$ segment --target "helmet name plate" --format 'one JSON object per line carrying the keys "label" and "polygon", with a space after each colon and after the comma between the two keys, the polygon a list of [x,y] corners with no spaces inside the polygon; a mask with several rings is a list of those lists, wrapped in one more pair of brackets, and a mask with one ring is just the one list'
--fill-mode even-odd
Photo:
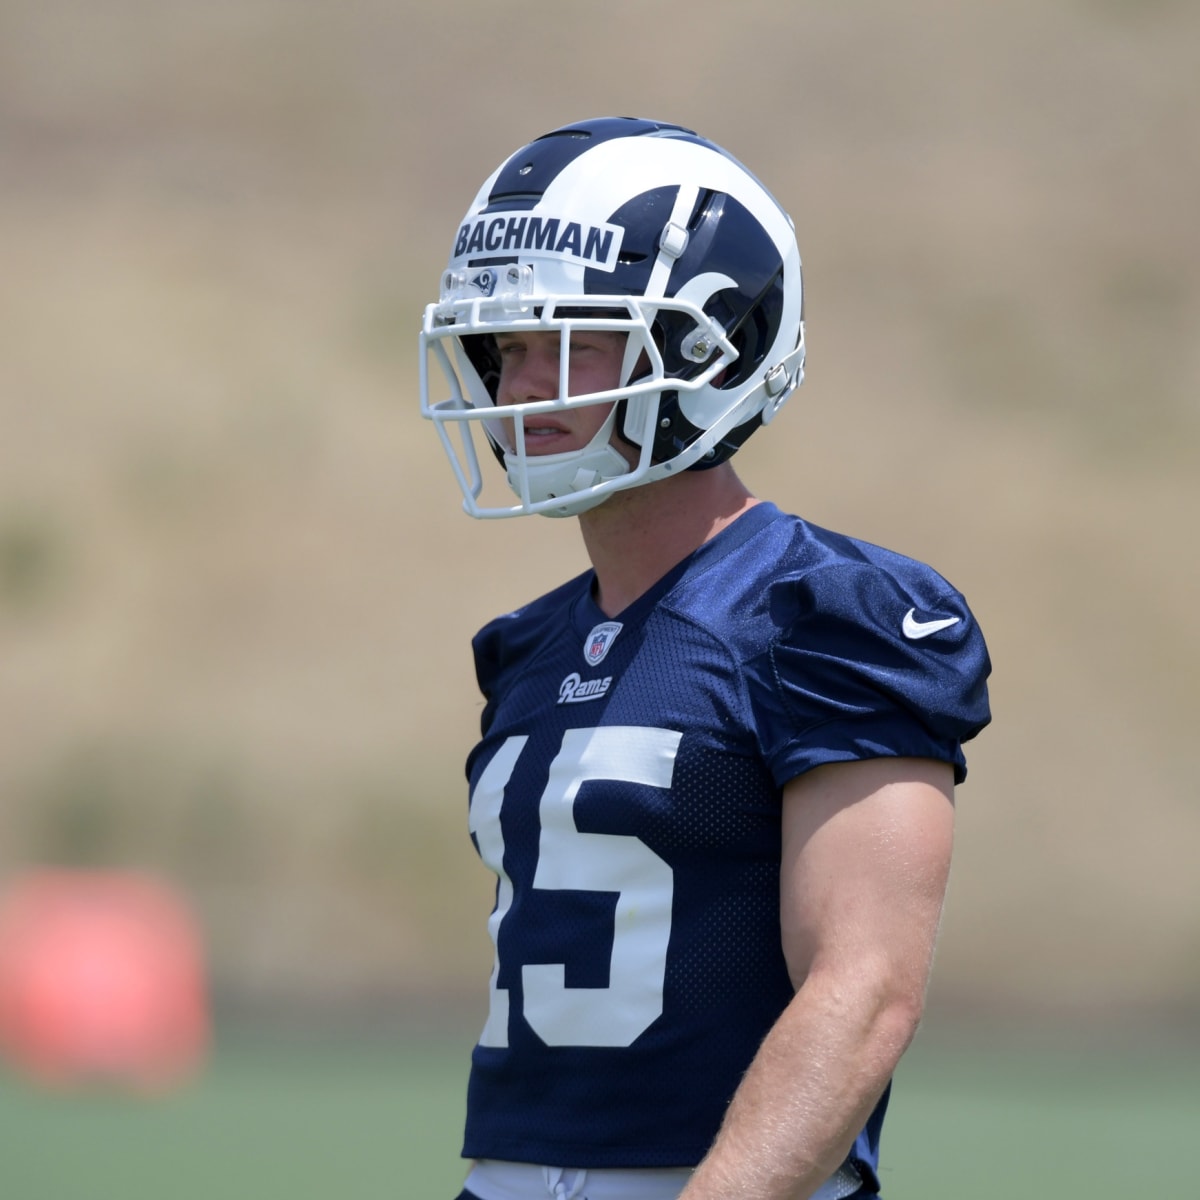
{"label": "helmet name plate", "polygon": [[582,263],[593,268],[611,272],[616,266],[624,234],[622,227],[610,224],[595,225],[558,217],[516,211],[485,214],[464,223],[458,230],[451,263],[489,256],[521,255],[526,258],[546,258]]}

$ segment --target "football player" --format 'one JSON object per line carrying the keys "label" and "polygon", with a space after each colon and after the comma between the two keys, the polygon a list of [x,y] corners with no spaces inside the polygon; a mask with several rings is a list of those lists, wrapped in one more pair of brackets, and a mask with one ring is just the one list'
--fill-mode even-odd
{"label": "football player", "polygon": [[[606,117],[560,128],[519,149],[487,179],[459,225],[438,300],[424,311],[421,409],[438,431],[471,515],[577,517],[592,569],[484,627],[473,641],[478,682],[485,699],[480,740],[468,758],[470,835],[498,884],[488,928],[495,948],[487,1018],[471,1061],[464,1153],[472,1162],[460,1200],[795,1200],[874,1196],[879,1190],[879,1140],[894,1070],[920,1020],[951,855],[954,787],[967,773],[962,745],[989,721],[985,640],[961,595],[926,564],[811,524],[750,493],[729,460],[802,383],[805,354],[801,264],[791,219],[757,179],[724,150],[687,129],[648,120]],[[489,500],[488,459],[498,460],[512,494]]]}

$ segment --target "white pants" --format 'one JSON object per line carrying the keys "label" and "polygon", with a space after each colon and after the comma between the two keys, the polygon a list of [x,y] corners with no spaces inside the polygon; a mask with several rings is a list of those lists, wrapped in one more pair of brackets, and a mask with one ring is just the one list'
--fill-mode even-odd
{"label": "white pants", "polygon": [[[464,1186],[481,1200],[676,1200],[690,1178],[691,1169],[570,1169],[481,1159],[474,1164]],[[862,1183],[851,1172],[842,1170],[813,1194],[812,1200],[840,1200],[858,1190]]]}

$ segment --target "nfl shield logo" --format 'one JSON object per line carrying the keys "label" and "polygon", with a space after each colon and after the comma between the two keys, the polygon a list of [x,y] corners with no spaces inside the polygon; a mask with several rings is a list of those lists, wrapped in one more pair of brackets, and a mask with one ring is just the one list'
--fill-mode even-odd
{"label": "nfl shield logo", "polygon": [[594,627],[585,641],[584,650],[585,659],[590,666],[596,666],[604,659],[623,626],[618,622],[605,622]]}

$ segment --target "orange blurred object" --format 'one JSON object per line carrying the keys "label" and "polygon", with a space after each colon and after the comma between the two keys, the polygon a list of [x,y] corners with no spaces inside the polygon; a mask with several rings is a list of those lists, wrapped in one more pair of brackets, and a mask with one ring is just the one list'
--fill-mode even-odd
{"label": "orange blurred object", "polygon": [[201,936],[181,897],[164,882],[139,874],[41,870],[19,877],[0,894],[0,1050],[19,1070],[40,1084],[65,1086],[98,1080],[158,1092],[179,1084],[200,1066],[208,1050],[211,1030]]}

